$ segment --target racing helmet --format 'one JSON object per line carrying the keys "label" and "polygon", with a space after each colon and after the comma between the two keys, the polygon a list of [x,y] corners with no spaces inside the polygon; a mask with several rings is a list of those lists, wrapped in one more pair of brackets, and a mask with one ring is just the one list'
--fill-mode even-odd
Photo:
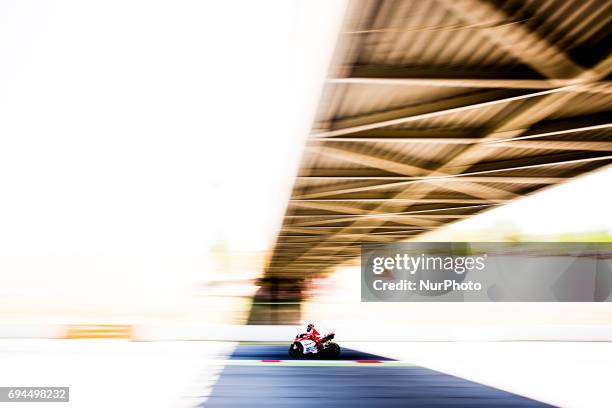
{"label": "racing helmet", "polygon": [[306,331],[309,332],[310,332],[313,327],[314,329],[314,324],[310,323],[307,326],[307,327]]}

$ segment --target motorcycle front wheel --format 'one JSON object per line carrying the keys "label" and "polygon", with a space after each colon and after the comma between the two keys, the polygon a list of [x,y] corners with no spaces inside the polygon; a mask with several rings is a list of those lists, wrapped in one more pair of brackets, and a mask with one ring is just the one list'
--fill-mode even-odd
{"label": "motorcycle front wheel", "polygon": [[290,357],[299,357],[303,355],[303,347],[301,343],[297,342],[294,342],[289,348],[288,353]]}

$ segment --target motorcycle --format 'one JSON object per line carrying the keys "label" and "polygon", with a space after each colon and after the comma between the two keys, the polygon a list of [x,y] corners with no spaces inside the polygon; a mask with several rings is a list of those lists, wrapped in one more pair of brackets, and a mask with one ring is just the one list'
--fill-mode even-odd
{"label": "motorcycle", "polygon": [[312,336],[308,333],[300,333],[295,337],[294,341],[289,348],[288,352],[290,357],[298,357],[315,355],[325,358],[336,358],[341,354],[341,349],[339,345],[331,340],[335,338],[335,333],[329,333],[321,337],[318,342],[314,340]]}

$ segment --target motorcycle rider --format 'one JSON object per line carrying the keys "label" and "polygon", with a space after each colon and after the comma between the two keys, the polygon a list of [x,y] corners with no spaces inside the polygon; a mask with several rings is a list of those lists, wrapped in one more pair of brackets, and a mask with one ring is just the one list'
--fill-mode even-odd
{"label": "motorcycle rider", "polygon": [[307,329],[306,331],[317,344],[320,343],[320,335],[318,331],[317,331],[312,323],[310,323],[307,325]]}

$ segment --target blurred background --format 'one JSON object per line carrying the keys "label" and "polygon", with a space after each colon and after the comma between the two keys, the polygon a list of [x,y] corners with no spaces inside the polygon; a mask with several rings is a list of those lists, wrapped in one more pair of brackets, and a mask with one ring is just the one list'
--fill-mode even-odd
{"label": "blurred background", "polygon": [[[363,105],[361,117],[400,106],[431,103],[425,92],[435,93],[443,108],[453,108],[457,94],[483,92],[502,83],[487,73],[496,62],[499,78],[538,82],[536,91],[556,88],[536,73],[526,73],[524,66],[553,64],[530,57],[519,59],[530,50],[507,51],[495,61],[494,55],[469,57],[481,44],[442,47],[438,41],[449,32],[467,37],[489,35],[487,27],[426,25],[439,14],[451,24],[456,17],[446,8],[401,2],[379,5],[356,2],[348,11],[346,2],[222,2],[218,3],[112,2],[103,5],[49,2],[6,2],[2,16],[2,153],[0,230],[1,316],[4,321],[131,323],[153,321],[244,324],[248,321],[254,295],[281,248],[276,245],[281,225],[288,200],[300,194],[304,177],[329,164],[312,162],[326,156],[316,148],[301,156],[314,118],[316,131],[339,128],[344,115],[355,120],[356,113],[332,113],[343,104]],[[553,181],[564,185],[536,185],[506,196],[513,199],[544,186],[547,190],[440,228],[426,228],[405,239],[467,241],[610,241],[609,191],[610,169],[570,180],[590,166]],[[334,253],[308,270],[305,283],[287,287],[281,303],[304,303],[300,311],[277,315],[274,324],[362,319],[386,305],[359,305],[358,258]],[[546,32],[551,7],[511,2],[501,8],[513,22],[528,13],[543,26],[535,30],[539,39],[583,58],[609,48],[609,16],[604,7],[592,16],[595,27],[573,27],[557,45],[553,32]],[[352,174],[398,175],[376,161],[386,153],[397,154],[396,162],[423,161],[416,149],[440,144],[408,144],[396,130],[396,144],[380,138],[378,156],[358,152],[372,144],[349,141],[343,143],[365,157]],[[582,125],[586,119],[610,112],[610,93],[604,80],[601,92],[583,88],[565,92],[570,98],[562,104],[566,129]],[[484,107],[428,123],[406,122],[423,133],[467,133],[477,137],[495,121]],[[545,319],[609,320],[608,305],[573,305],[576,314],[558,313],[564,305],[529,305],[530,316]],[[417,305],[401,305],[434,325],[458,307],[473,307],[485,314],[496,306],[495,321],[503,318],[506,305]],[[575,142],[574,158],[597,158],[611,152],[606,120],[599,119],[597,130],[568,133],[575,141],[584,134],[601,143],[597,149]],[[335,83],[328,80],[349,64],[338,56],[356,41],[364,41],[360,56],[352,56],[351,69],[369,70],[370,85],[365,79]],[[546,149],[503,146],[506,156],[537,160],[568,149],[555,150],[544,135]],[[580,8],[565,1],[569,18],[580,19],[597,4]],[[446,84],[439,77],[455,66],[455,84]],[[438,54],[413,54],[413,47],[427,45]],[[351,174],[335,166],[322,179]],[[451,159],[456,153],[442,151],[435,157],[438,162]],[[563,84],[570,83],[567,73],[555,73]],[[335,199],[355,199],[355,194],[334,195]],[[468,122],[469,114],[481,116],[480,123]],[[364,34],[353,33],[349,27],[366,27]],[[403,84],[400,75],[411,75],[412,83]],[[473,311],[461,315],[483,322]],[[355,163],[355,158],[339,158],[340,164]],[[368,239],[366,234],[350,238],[357,243]],[[452,60],[451,50],[467,54]],[[513,318],[516,305],[510,305],[507,318]],[[439,196],[456,197],[457,188]],[[479,82],[486,74],[493,85]],[[314,233],[295,233],[308,239]],[[342,222],[322,224],[337,228]]]}
{"label": "blurred background", "polygon": [[[612,154],[610,65],[611,3],[597,0],[500,1],[286,0],[204,2],[130,1],[4,1],[0,9],[0,338],[176,340],[275,340],[307,321],[340,333],[365,324],[382,338],[456,340],[482,339],[481,333],[499,333],[497,340],[529,337],[533,330],[564,335],[582,329],[588,339],[605,337],[612,322],[611,303],[360,303],[359,243],[406,241],[611,242],[610,191]],[[5,355],[14,367],[20,365],[20,343],[6,344]],[[198,346],[189,345],[176,361],[188,362]],[[28,379],[26,370],[15,376],[6,371],[1,379]],[[174,355],[161,347],[151,354]],[[213,353],[229,353],[221,344]],[[269,327],[288,326],[286,333]]]}
{"label": "blurred background", "polygon": [[2,105],[0,237],[1,315],[7,321],[110,322],[148,321],[243,322],[286,203],[304,139],[308,132],[344,8],[343,2],[185,2],[179,5],[162,2],[114,2],[95,4],[32,1],[3,3],[1,27]]}

